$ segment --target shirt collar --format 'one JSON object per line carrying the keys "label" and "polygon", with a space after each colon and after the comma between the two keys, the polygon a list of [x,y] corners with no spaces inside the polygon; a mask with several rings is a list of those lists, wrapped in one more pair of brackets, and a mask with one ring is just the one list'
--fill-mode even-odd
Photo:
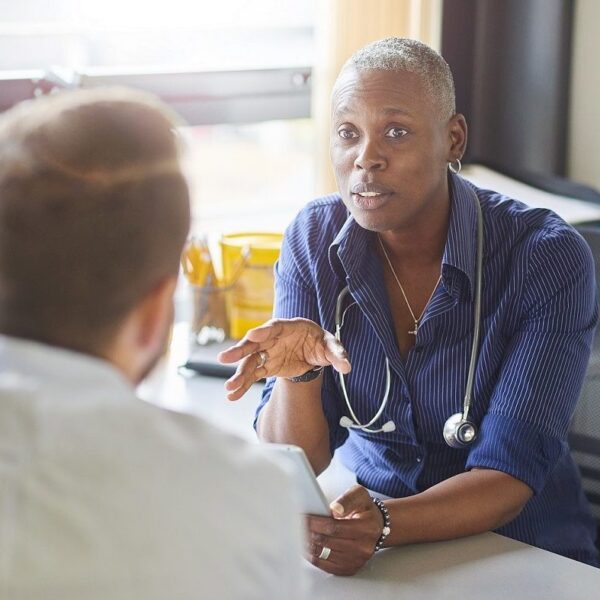
{"label": "shirt collar", "polygon": [[477,208],[474,201],[479,201],[472,185],[460,176],[450,173],[449,181],[451,205],[449,225],[447,239],[442,260],[443,276],[447,277],[444,267],[448,266],[459,271],[464,275],[469,286],[469,294],[474,288],[477,240]]}
{"label": "shirt collar", "polygon": [[71,388],[82,386],[92,389],[101,388],[109,393],[121,392],[134,396],[134,387],[116,367],[107,361],[93,356],[58,347],[24,339],[0,335],[0,357],[1,371],[7,373],[15,372],[30,376],[41,381],[54,382],[67,385]]}
{"label": "shirt collar", "polygon": [[342,278],[356,271],[360,266],[366,256],[369,243],[370,232],[359,226],[350,214],[328,249],[330,266]]}
{"label": "shirt collar", "polygon": [[[453,273],[448,273],[446,267],[457,270],[463,274],[469,287],[467,291],[469,295],[473,289],[475,274],[477,237],[477,209],[474,203],[477,198],[474,187],[460,176],[449,174],[449,183],[451,206],[447,239],[442,260],[443,277],[449,289],[454,288]],[[356,271],[367,258],[369,254],[368,249],[372,233],[359,226],[350,214],[329,248],[329,261],[333,270],[342,278]]]}

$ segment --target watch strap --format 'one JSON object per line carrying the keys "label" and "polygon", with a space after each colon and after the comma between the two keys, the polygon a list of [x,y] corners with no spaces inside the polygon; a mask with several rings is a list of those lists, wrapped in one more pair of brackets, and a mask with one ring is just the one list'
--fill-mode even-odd
{"label": "watch strap", "polygon": [[307,382],[311,381],[317,378],[321,373],[324,367],[322,366],[318,366],[314,368],[301,375],[287,378],[290,381],[294,383]]}

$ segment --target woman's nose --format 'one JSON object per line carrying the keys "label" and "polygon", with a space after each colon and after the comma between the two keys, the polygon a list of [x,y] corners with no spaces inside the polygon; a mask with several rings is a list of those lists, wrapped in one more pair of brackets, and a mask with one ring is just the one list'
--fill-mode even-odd
{"label": "woman's nose", "polygon": [[356,168],[369,171],[372,170],[382,170],[387,166],[387,162],[377,143],[366,139],[361,146],[358,154],[354,162]]}

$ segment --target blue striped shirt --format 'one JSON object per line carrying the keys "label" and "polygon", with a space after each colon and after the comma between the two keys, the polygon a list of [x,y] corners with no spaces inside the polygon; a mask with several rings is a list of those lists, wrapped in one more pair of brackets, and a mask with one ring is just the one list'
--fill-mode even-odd
{"label": "blue striped shirt", "polygon": [[[405,360],[400,356],[383,276],[383,267],[375,249],[376,235],[358,226],[336,194],[308,203],[287,230],[276,269],[276,296],[274,314],[278,317],[305,317],[334,332],[336,296],[348,284],[350,293],[341,337],[353,368],[345,380],[353,410],[363,424],[371,419],[382,402],[386,377],[385,356],[389,359],[392,379],[389,404],[375,428],[391,418],[397,426],[394,432],[372,434],[339,426],[340,417],[349,414],[335,371],[325,368],[322,387],[322,406],[329,425],[331,452],[342,445],[341,457],[363,486],[394,498],[417,493],[473,467],[496,469],[524,481],[535,493],[519,516],[496,531],[533,545],[595,565],[598,559],[594,544],[595,526],[566,442],[567,431],[584,375],[597,316],[593,260],[590,250],[578,233],[551,211],[529,207],[494,192],[476,188],[458,176],[451,176],[451,212],[440,283],[421,320],[416,342]],[[481,337],[470,417],[479,427],[479,437],[469,449],[448,448],[441,434],[448,416],[462,410],[472,339],[477,216],[474,195],[480,202],[485,223]],[[267,381],[259,411],[269,399],[274,380]]]}

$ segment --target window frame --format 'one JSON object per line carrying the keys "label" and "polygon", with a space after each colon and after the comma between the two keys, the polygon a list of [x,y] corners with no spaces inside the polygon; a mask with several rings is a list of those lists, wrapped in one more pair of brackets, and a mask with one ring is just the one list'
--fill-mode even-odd
{"label": "window frame", "polygon": [[163,72],[150,70],[120,72],[101,68],[93,68],[65,73],[53,70],[45,71],[0,71],[0,111],[5,110],[20,101],[66,89],[82,88],[86,89],[104,86],[126,86],[154,93],[177,112],[188,125],[211,125],[229,123],[248,123],[270,120],[304,118],[311,116],[312,70],[310,66],[233,70]]}

